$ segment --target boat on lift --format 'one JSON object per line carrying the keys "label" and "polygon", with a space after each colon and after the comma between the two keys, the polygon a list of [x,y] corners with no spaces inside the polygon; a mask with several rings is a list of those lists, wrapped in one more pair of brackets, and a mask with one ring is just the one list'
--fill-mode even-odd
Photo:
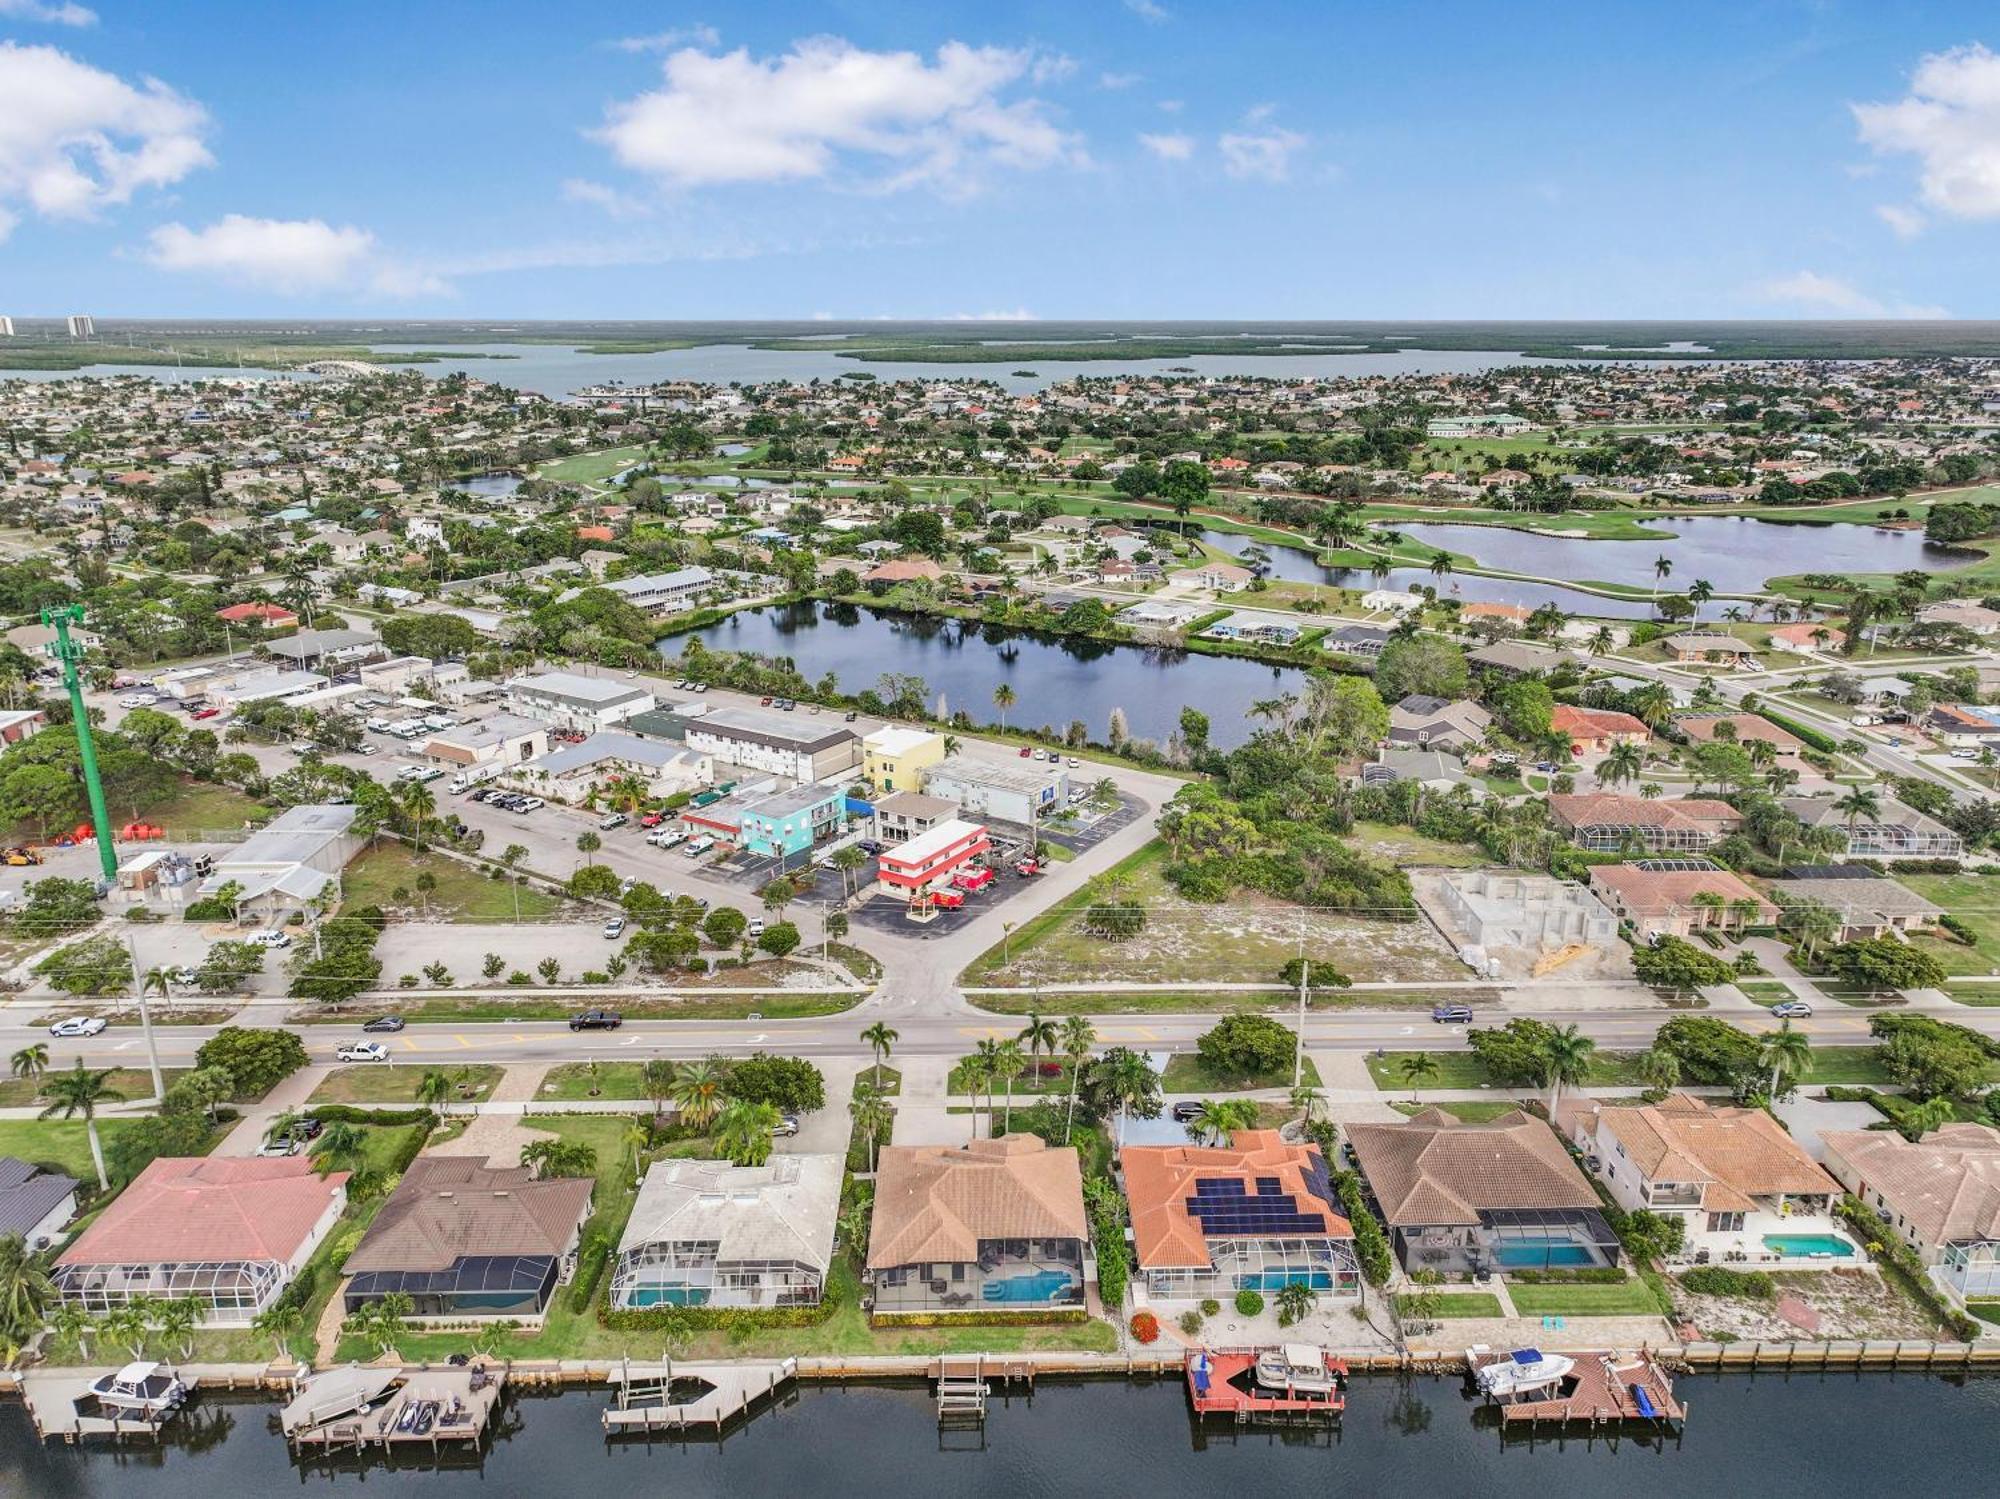
{"label": "boat on lift", "polygon": [[90,1391],[102,1407],[155,1420],[171,1414],[185,1402],[189,1392],[185,1383],[170,1370],[155,1362],[133,1362],[116,1371],[102,1376],[90,1385]]}
{"label": "boat on lift", "polygon": [[1573,1359],[1531,1348],[1516,1349],[1496,1362],[1479,1366],[1474,1374],[1482,1392],[1495,1399],[1524,1398],[1542,1398],[1575,1369]]}

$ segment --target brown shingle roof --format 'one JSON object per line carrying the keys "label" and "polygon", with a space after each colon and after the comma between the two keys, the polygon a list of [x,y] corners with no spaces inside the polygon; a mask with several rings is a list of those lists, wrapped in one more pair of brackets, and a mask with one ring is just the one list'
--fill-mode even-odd
{"label": "brown shingle roof", "polygon": [[1402,1123],[1358,1123],[1345,1126],[1345,1134],[1389,1224],[1396,1226],[1477,1224],[1480,1211],[1528,1208],[1596,1208],[1599,1198],[1548,1125],[1519,1109],[1490,1122],[1469,1123],[1433,1107]]}
{"label": "brown shingle roof", "polygon": [[385,1201],[369,1229],[345,1263],[345,1271],[446,1270],[460,1259],[509,1255],[558,1256],[566,1251],[590,1205],[593,1182],[587,1178],[534,1180],[525,1167],[498,1168],[470,1157],[420,1157],[412,1163],[395,1192]]}
{"label": "brown shingle roof", "polygon": [[1613,893],[1625,911],[1644,916],[1667,914],[1691,906],[1696,895],[1713,894],[1727,903],[1744,900],[1756,903],[1758,922],[1775,918],[1776,907],[1746,882],[1728,870],[1649,870],[1628,864],[1594,866],[1590,871],[1590,884]]}
{"label": "brown shingle roof", "polygon": [[961,1149],[943,1146],[891,1147],[880,1152],[867,1265],[874,1270],[926,1262],[969,1262],[977,1259],[979,1240],[1001,1238],[1087,1238],[1078,1155],[1074,1148],[1052,1148],[1035,1135],[1009,1135],[995,1139],[973,1140]]}
{"label": "brown shingle roof", "polygon": [[1276,1178],[1281,1191],[1302,1214],[1320,1213],[1328,1237],[1352,1238],[1351,1224],[1311,1189],[1314,1177],[1323,1179],[1324,1163],[1315,1146],[1286,1144],[1274,1130],[1238,1130],[1229,1147],[1173,1146],[1128,1146],[1119,1153],[1141,1267],[1208,1267],[1212,1261],[1202,1223],[1187,1210],[1198,1182],[1229,1179],[1243,1183],[1246,1196],[1259,1196],[1257,1177]]}
{"label": "brown shingle roof", "polygon": [[344,1189],[349,1173],[335,1172],[322,1179],[307,1158],[160,1158],[152,1161],[58,1260],[61,1265],[173,1263],[204,1260],[289,1261]]}
{"label": "brown shingle roof", "polygon": [[1975,1123],[1952,1123],[1913,1143],[1893,1131],[1826,1131],[1820,1137],[1830,1158],[1847,1163],[1865,1193],[1880,1193],[1891,1211],[1905,1219],[1926,1245],[2000,1239],[2000,1131]]}

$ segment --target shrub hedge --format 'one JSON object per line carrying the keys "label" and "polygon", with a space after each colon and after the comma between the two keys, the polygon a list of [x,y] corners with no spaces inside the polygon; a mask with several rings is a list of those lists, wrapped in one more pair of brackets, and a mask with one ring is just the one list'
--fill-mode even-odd
{"label": "shrub hedge", "polygon": [[1722,1266],[1708,1265],[1690,1269],[1679,1276],[1680,1283],[1688,1290],[1697,1294],[1770,1302],[1776,1299],[1777,1285],[1769,1273],[1755,1270],[1747,1271]]}
{"label": "shrub hedge", "polygon": [[1380,1225],[1367,1207],[1358,1174],[1343,1170],[1334,1176],[1334,1186],[1353,1230],[1357,1256],[1364,1279],[1370,1285],[1379,1287],[1387,1282],[1393,1267],[1393,1259],[1387,1239]]}
{"label": "shrub hedge", "polygon": [[1024,1326],[1088,1322],[1089,1314],[1083,1307],[1025,1312],[972,1312],[870,1313],[871,1324],[888,1327]]}
{"label": "shrub hedge", "polygon": [[1578,1269],[1506,1270],[1508,1281],[1525,1284],[1622,1284],[1627,1278],[1624,1270],[1614,1267],[1592,1267]]}

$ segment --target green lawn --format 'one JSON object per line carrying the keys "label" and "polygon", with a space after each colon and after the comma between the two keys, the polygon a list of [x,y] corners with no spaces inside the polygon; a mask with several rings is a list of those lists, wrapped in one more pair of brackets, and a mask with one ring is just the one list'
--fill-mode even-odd
{"label": "green lawn", "polygon": [[[150,1072],[143,1068],[117,1068],[105,1082],[122,1100],[148,1099],[152,1094]],[[47,1079],[38,1081],[22,1078],[8,1078],[0,1082],[0,1107],[24,1107],[47,1102],[40,1091]],[[186,1069],[165,1068],[162,1074],[165,1085],[170,1088],[181,1077],[185,1075]]]}
{"label": "green lawn", "polygon": [[[34,1164],[54,1167],[79,1180],[94,1183],[97,1178],[90,1154],[85,1125],[80,1121],[0,1119],[0,1155],[13,1156]],[[138,1120],[123,1118],[101,1118],[98,1122],[100,1140],[108,1157],[113,1140],[121,1133],[134,1127]]]}
{"label": "green lawn", "polygon": [[1457,1101],[1428,1104],[1399,1101],[1391,1103],[1391,1107],[1406,1115],[1413,1115],[1427,1108],[1435,1107],[1458,1119],[1470,1123],[1489,1122],[1517,1111],[1520,1104],[1510,1099],[1487,1101]]}
{"label": "green lawn", "polygon": [[[1032,1100],[1044,1096],[1067,1096],[1069,1084],[1067,1063],[1059,1060],[1053,1062],[1044,1057],[1037,1064],[1038,1069],[1053,1068],[1052,1073],[1030,1072],[1024,1068],[1022,1075],[1014,1079],[1011,1086],[1012,1096],[1017,1100]],[[947,1093],[954,1095],[966,1095],[973,1092],[969,1074],[969,1059],[962,1059],[952,1067],[947,1083]],[[1008,1088],[1004,1082],[996,1081],[992,1089],[995,1099],[1000,1100],[1007,1096]],[[982,1098],[987,1090],[983,1084],[979,1089]]]}
{"label": "green lawn", "polygon": [[860,1069],[855,1075],[856,1086],[869,1085],[876,1087],[881,1095],[891,1097],[900,1095],[901,1085],[901,1071],[884,1063],[879,1069],[872,1064]]}
{"label": "green lawn", "polygon": [[1526,1285],[1509,1281],[1508,1291],[1517,1313],[1523,1316],[1591,1316],[1658,1315],[1658,1306],[1644,1281],[1634,1279],[1618,1284],[1544,1284]]}
{"label": "green lawn", "polygon": [[[343,904],[349,907],[373,905],[387,909],[407,905],[449,921],[514,920],[517,908],[522,919],[534,919],[555,913],[563,902],[537,887],[493,879],[456,859],[426,851],[421,854],[402,844],[384,840],[367,849],[350,864],[343,875]],[[462,983],[478,979],[478,958],[469,951],[439,954]],[[418,875],[427,873],[437,882],[428,893],[417,890]],[[409,893],[400,900],[395,896],[398,888]]]}
{"label": "green lawn", "polygon": [[[1854,1047],[1815,1047],[1810,1074],[1800,1081],[1811,1083],[1873,1083],[1889,1081],[1876,1060],[1874,1046]],[[1476,1089],[1495,1086],[1474,1052],[1429,1052],[1439,1065],[1438,1073],[1417,1085],[1421,1091]],[[1598,1050],[1593,1055],[1585,1087],[1638,1086],[1640,1081],[1636,1074],[1637,1053]],[[1389,1052],[1384,1055],[1368,1054],[1367,1067],[1378,1088],[1390,1092],[1407,1091],[1413,1086],[1402,1071],[1403,1061],[1417,1052]]]}
{"label": "green lawn", "polygon": [[477,1101],[487,1098],[505,1070],[499,1065],[477,1065],[458,1068],[387,1064],[360,1064],[334,1070],[318,1084],[308,1102],[312,1104],[341,1103],[415,1103],[416,1091],[425,1074],[442,1070],[453,1083],[452,1101]]}
{"label": "green lawn", "polygon": [[[1433,1295],[1430,1315],[1436,1319],[1497,1318],[1504,1316],[1503,1306],[1495,1294],[1479,1292],[1444,1292]],[[1408,1293],[1397,1297],[1399,1313],[1406,1317],[1418,1315],[1412,1306],[1417,1298]]]}
{"label": "green lawn", "polygon": [[[501,990],[489,998],[465,999],[426,996],[417,990],[408,998],[358,1009],[327,1007],[300,1008],[288,1016],[289,1024],[352,1024],[358,1018],[392,1011],[411,1021],[460,1022],[565,1019],[590,1005],[584,998],[541,997],[534,987]],[[713,995],[691,990],[670,994],[620,995],[613,1006],[626,1018],[694,1019],[807,1018],[836,1014],[855,1007],[866,995],[861,991],[818,992],[773,990],[765,993]]]}
{"label": "green lawn", "polygon": [[537,1094],[538,1098],[556,1101],[572,1101],[596,1099],[645,1100],[647,1096],[642,1082],[640,1062],[609,1061],[597,1064],[594,1070],[591,1063],[562,1064],[549,1069]]}
{"label": "green lawn", "polygon": [[[1179,1053],[1170,1058],[1162,1078],[1162,1090],[1169,1094],[1203,1094],[1291,1088],[1292,1070],[1289,1065],[1269,1073],[1238,1076],[1213,1072],[1197,1053]],[[1317,1088],[1322,1083],[1311,1057],[1304,1060],[1302,1079],[1305,1085]]]}
{"label": "green lawn", "polygon": [[581,483],[600,483],[626,468],[645,460],[645,451],[641,446],[613,448],[575,455],[545,463],[536,472],[536,477],[558,482]]}
{"label": "green lawn", "polygon": [[273,815],[271,810],[230,787],[188,779],[181,781],[175,791],[165,798],[134,806],[114,803],[108,808],[115,825],[140,819],[166,828],[172,836],[204,830],[215,832],[240,830],[246,821],[265,822]]}
{"label": "green lawn", "polygon": [[1968,947],[1956,941],[1923,936],[1912,937],[1913,943],[1938,961],[1949,976],[1988,975],[2000,966],[2000,877],[1963,874],[1950,876],[1897,874],[1896,878],[1915,892],[1930,899],[1971,928],[1977,937],[1976,945]]}

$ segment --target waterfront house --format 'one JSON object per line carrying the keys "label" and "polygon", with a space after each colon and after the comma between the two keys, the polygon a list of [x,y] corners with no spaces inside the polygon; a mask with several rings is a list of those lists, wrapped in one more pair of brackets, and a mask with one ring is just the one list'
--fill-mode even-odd
{"label": "waterfront house", "polygon": [[1323,649],[1368,659],[1379,657],[1391,638],[1391,632],[1382,626],[1355,623],[1338,626],[1328,632],[1322,641]]}
{"label": "waterfront house", "polygon": [[1211,561],[1176,574],[1176,581],[1185,581],[1217,593],[1235,593],[1247,588],[1256,575],[1249,569],[1236,564],[1219,561]]}
{"label": "waterfront house", "polygon": [[621,1238],[611,1280],[611,1304],[618,1309],[640,1309],[659,1305],[760,1308],[818,1305],[822,1298],[833,1253],[843,1174],[843,1159],[835,1154],[777,1155],[761,1166],[737,1166],[722,1160],[661,1160],[648,1170]]}
{"label": "waterfront house", "polygon": [[1976,636],[1985,637],[2000,631],[2000,613],[1981,604],[1965,600],[1950,600],[1923,605],[1917,610],[1916,618],[1919,623],[1951,626],[1965,630]]}
{"label": "waterfront house", "polygon": [[1769,926],[1778,919],[1778,907],[1735,874],[1703,859],[1682,858],[1593,866],[1588,873],[1592,890],[1642,941],[1664,936],[1687,937],[1700,928],[1740,929],[1747,926]]}
{"label": "waterfront house", "polygon": [[1405,1271],[1434,1270],[1452,1277],[1489,1270],[1604,1267],[1618,1264],[1619,1244],[1600,1213],[1598,1196],[1549,1125],[1520,1109],[1490,1121],[1467,1122],[1433,1106],[1400,1123],[1347,1123],[1343,1132]]}
{"label": "waterfront house", "polygon": [[506,1318],[531,1321],[540,1318],[557,1286],[574,1271],[582,1224],[589,1214],[594,1183],[590,1178],[535,1179],[525,1167],[495,1167],[484,1159],[467,1156],[421,1156],[412,1162],[344,1264],[343,1305],[350,1314],[395,1292],[409,1296],[418,1319]]}
{"label": "waterfront house", "polygon": [[1084,1306],[1087,1227],[1078,1154],[1074,1148],[1049,1146],[1037,1136],[1012,1134],[993,1139],[976,1139],[963,1146],[891,1146],[880,1151],[866,1266],[876,1314],[1079,1310]]}
{"label": "waterfront house", "polygon": [[276,1300],[337,1222],[346,1205],[346,1171],[321,1176],[306,1157],[272,1157],[157,1157],[122,1191],[56,1260],[52,1278],[59,1297],[96,1317],[139,1299],[196,1299],[203,1304],[203,1325],[245,1327]]}
{"label": "waterfront house", "polygon": [[1840,1184],[1883,1218],[1884,1230],[1900,1236],[1929,1268],[1931,1276],[1959,1300],[2000,1297],[2000,1131],[1982,1124],[1961,1122],[1945,1125],[1914,1142],[1893,1131],[1823,1131],[1820,1137],[1827,1169]]}
{"label": "waterfront house", "polygon": [[1600,852],[1701,852],[1742,825],[1742,815],[1727,803],[1711,799],[1654,799],[1601,792],[1552,794],[1547,800],[1552,820],[1581,849]]}
{"label": "waterfront house", "polygon": [[1833,828],[1846,836],[1845,857],[1887,859],[1897,858],[1952,859],[1961,858],[1966,850],[1961,836],[1945,825],[1889,796],[1878,798],[1878,810],[1871,816],[1855,818],[1837,807],[1838,797],[1796,797],[1783,799],[1782,806],[1810,828]]}
{"label": "waterfront house", "polygon": [[1588,708],[1565,704],[1556,704],[1551,715],[1551,730],[1569,737],[1573,754],[1580,756],[1604,754],[1617,745],[1630,745],[1643,748],[1651,739],[1650,731],[1644,723],[1634,716],[1620,711]]}
{"label": "waterfront house", "polygon": [[1696,1261],[1741,1259],[1759,1263],[1856,1261],[1857,1251],[1829,1215],[1839,1186],[1776,1119],[1763,1109],[1718,1104],[1677,1092],[1658,1104],[1629,1105],[1578,1097],[1564,1101],[1559,1124],[1621,1208],[1682,1216],[1686,1220],[1688,1257]]}
{"label": "waterfront house", "polygon": [[30,1252],[49,1248],[66,1225],[75,1216],[78,1181],[60,1172],[46,1170],[10,1155],[0,1158],[0,1235],[17,1234]]}
{"label": "waterfront house", "polygon": [[1379,750],[1376,762],[1360,766],[1359,779],[1363,785],[1388,785],[1403,781],[1413,781],[1430,791],[1447,792],[1461,786],[1467,787],[1475,796],[1483,798],[1486,793],[1485,785],[1466,770],[1463,760],[1441,750],[1386,746]]}
{"label": "waterfront house", "polygon": [[1152,1300],[1194,1301],[1229,1297],[1244,1289],[1270,1294],[1293,1282],[1310,1285],[1325,1298],[1359,1298],[1360,1280],[1349,1219],[1340,1211],[1324,1158],[1316,1145],[1286,1143],[1275,1130],[1242,1130],[1226,1145],[1125,1146],[1118,1155],[1130,1209],[1140,1276]]}
{"label": "waterfront house", "polygon": [[1770,891],[1789,921],[1796,921],[1796,911],[1816,906],[1831,913],[1837,923],[1830,940],[1838,942],[1902,934],[1935,925],[1943,913],[1941,905],[1861,863],[1788,867],[1783,878],[1773,883]]}
{"label": "waterfront house", "polygon": [[1405,697],[1391,708],[1387,741],[1394,746],[1469,752],[1479,747],[1493,721],[1490,712],[1469,700],[1452,701],[1433,696],[1414,694]]}

